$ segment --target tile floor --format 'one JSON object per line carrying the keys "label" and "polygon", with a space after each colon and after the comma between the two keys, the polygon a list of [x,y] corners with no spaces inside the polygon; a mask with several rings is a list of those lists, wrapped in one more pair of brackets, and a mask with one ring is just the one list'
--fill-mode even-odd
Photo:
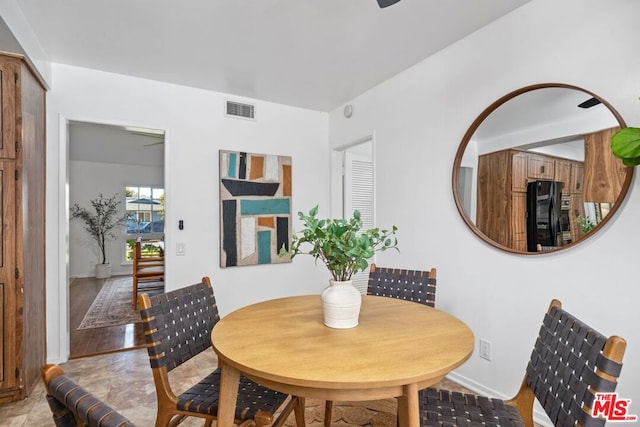
{"label": "tile floor", "polygon": [[[155,391],[146,349],[135,350],[76,359],[71,360],[62,365],[66,373],[81,385],[127,417],[138,426],[153,426],[155,422],[156,404]],[[369,427],[395,426],[396,399],[387,399],[369,402],[335,402],[331,426],[340,427],[362,426]],[[29,397],[23,401],[0,406],[0,425],[8,427],[33,427],[54,426],[46,399],[43,383],[39,383]],[[170,373],[170,379],[175,390],[185,389],[209,373],[211,369],[216,363],[215,353],[210,349]],[[323,426],[324,410],[324,401],[307,400],[305,417],[309,427]],[[191,418],[180,425],[185,426],[202,425],[202,421]],[[449,388],[461,388],[448,381],[440,385]],[[287,426],[296,426],[292,416],[287,422]]]}

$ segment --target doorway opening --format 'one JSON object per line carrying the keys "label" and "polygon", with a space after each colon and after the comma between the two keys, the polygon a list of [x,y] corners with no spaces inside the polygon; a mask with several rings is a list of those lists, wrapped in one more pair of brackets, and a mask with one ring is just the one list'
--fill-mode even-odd
{"label": "doorway opening", "polygon": [[[334,215],[344,218],[350,218],[356,209],[360,212],[363,228],[367,229],[375,226],[375,208],[374,149],[373,136],[368,136],[352,143],[339,148],[334,151],[334,170],[339,178],[334,183],[333,189],[334,197]],[[369,271],[365,270],[352,276],[353,283],[362,293],[366,293]]]}
{"label": "doorway opening", "polygon": [[[68,158],[67,176],[69,205],[90,206],[90,201],[101,195],[105,197],[115,196],[123,215],[127,213],[127,220],[107,243],[106,254],[112,268],[111,277],[96,279],[95,264],[101,260],[97,255],[97,245],[78,221],[70,220],[68,234],[68,269],[69,357],[74,358],[141,347],[145,345],[139,314],[132,308],[132,274],[131,243],[138,239],[151,242],[161,247],[164,239],[164,154],[165,132],[161,130],[69,120],[67,124]],[[108,309],[100,309],[107,301],[110,305]]]}

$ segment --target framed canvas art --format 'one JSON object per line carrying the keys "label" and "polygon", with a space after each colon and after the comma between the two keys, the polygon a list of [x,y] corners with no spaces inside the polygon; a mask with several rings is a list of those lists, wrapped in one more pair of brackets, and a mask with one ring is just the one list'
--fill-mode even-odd
{"label": "framed canvas art", "polygon": [[220,231],[221,237],[220,266],[227,267],[291,262],[289,257],[279,257],[278,253],[283,244],[288,251],[291,231],[292,163],[290,156],[259,154],[236,151],[220,150],[219,156],[220,164]]}

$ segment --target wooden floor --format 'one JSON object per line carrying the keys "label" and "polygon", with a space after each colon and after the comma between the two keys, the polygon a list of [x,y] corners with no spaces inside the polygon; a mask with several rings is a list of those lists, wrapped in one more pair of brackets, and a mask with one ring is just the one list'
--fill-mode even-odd
{"label": "wooden floor", "polygon": [[70,286],[70,358],[76,358],[144,347],[145,341],[141,323],[114,326],[90,329],[76,330],[99,291],[104,281],[93,278],[81,278],[73,280]]}

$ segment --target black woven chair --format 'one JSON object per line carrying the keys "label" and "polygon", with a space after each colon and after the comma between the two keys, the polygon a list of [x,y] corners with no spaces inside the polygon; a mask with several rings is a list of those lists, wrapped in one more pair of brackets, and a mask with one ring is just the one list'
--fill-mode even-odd
{"label": "black woven chair", "polygon": [[367,292],[368,295],[384,296],[412,301],[434,307],[435,303],[436,289],[436,269],[432,268],[428,271],[399,269],[391,268],[379,267],[372,263],[370,269]]}
{"label": "black woven chair", "polygon": [[605,419],[591,417],[596,392],[613,392],[616,386],[627,341],[617,336],[605,337],[564,310],[558,300],[553,300],[545,317],[532,353],[520,390],[513,399],[506,401],[430,388],[420,391],[421,426],[522,426],[533,427],[533,402],[537,399],[555,426],[579,426],[589,427],[605,425]]}
{"label": "black woven chair", "polygon": [[[220,318],[210,280],[205,276],[200,283],[153,297],[143,293],[139,299],[148,352],[154,379],[158,404],[156,426],[175,426],[186,416],[203,417],[209,427],[217,415],[220,379],[220,369],[216,369],[206,377],[183,393],[176,396],[171,388],[168,375],[171,370],[211,347],[211,331]],[[304,425],[304,402],[296,397],[291,397],[274,423],[274,414],[290,396],[262,387],[241,375],[235,415],[236,423],[240,424],[248,420],[254,420],[257,426],[273,425],[281,426],[292,411],[296,410],[296,419],[299,424]]]}
{"label": "black woven chair", "polygon": [[53,414],[54,423],[58,427],[73,427],[78,426],[101,427],[134,427],[133,423],[100,400],[65,375],[63,370],[59,365],[49,364],[42,368],[41,373],[47,394],[47,400]]}
{"label": "black woven chair", "polygon": [[[434,267],[427,271],[400,269],[379,267],[374,263],[371,263],[368,281],[367,295],[381,296],[406,300],[434,307],[435,303],[436,287],[436,275],[437,271]],[[325,427],[330,427],[332,418],[333,401],[326,401],[325,410],[324,423]]]}

